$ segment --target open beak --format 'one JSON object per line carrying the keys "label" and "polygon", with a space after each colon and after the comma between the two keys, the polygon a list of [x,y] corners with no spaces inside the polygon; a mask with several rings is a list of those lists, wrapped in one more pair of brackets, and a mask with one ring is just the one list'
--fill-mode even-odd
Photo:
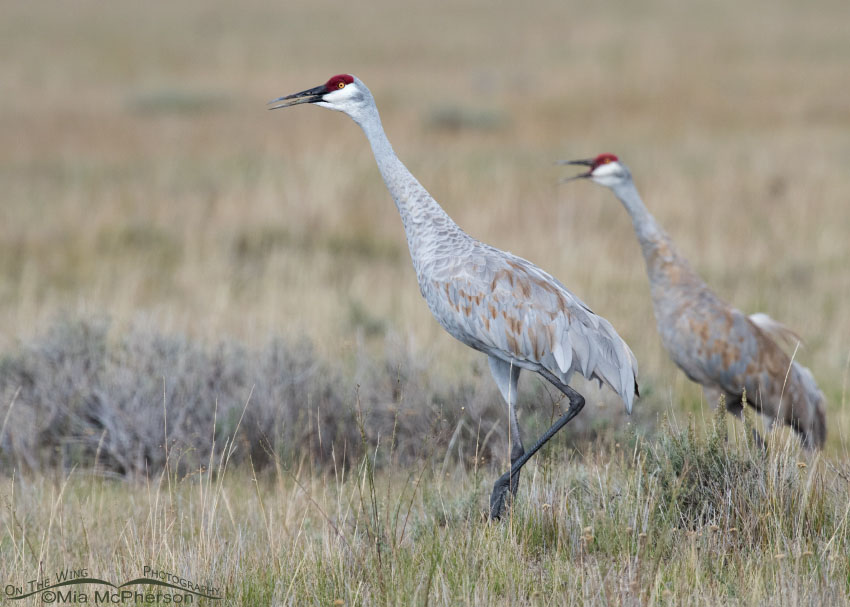
{"label": "open beak", "polygon": [[565,183],[577,179],[586,178],[590,178],[593,173],[594,160],[590,159],[585,160],[561,161],[557,164],[564,165],[573,165],[591,167],[587,172],[577,174],[575,176],[562,179],[560,183]]}
{"label": "open beak", "polygon": [[322,85],[297,93],[281,97],[268,102],[271,106],[267,109],[276,109],[283,108],[305,103],[313,103],[321,101],[326,93],[325,85]]}

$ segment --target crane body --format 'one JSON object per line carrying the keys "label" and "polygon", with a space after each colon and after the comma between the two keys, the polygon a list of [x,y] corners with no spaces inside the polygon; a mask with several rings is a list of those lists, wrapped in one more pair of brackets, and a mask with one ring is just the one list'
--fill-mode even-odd
{"label": "crane body", "polygon": [[744,393],[747,403],[773,421],[781,421],[796,430],[807,448],[822,447],[826,434],[824,399],[809,370],[792,359],[776,341],[797,337],[792,332],[765,314],[746,315],[719,298],[701,279],[675,247],[672,240],[646,208],[635,186],[630,171],[612,154],[603,154],[592,160],[573,161],[568,163],[591,167],[589,171],[575,178],[588,178],[611,189],[629,213],[645,261],[658,331],[664,346],[671,358],[691,380],[703,386],[707,400],[714,405],[724,394],[727,409],[738,417],[742,415]]}
{"label": "crane body", "polygon": [[[568,384],[574,371],[610,386],[621,398],[630,412],[637,392],[637,363],[632,353],[607,320],[595,314],[555,278],[523,259],[480,242],[465,233],[446,213],[396,156],[384,131],[372,94],[359,79],[344,73],[315,88],[274,100],[272,109],[310,103],[346,113],[362,128],[371,146],[378,168],[401,216],[420,290],[433,315],[448,333],[466,345],[487,355],[491,372],[509,411],[511,468],[495,484],[490,500],[490,518],[500,518],[508,493],[515,494],[521,468],[542,445],[582,409],[585,399]],[[539,373],[566,395],[570,402],[568,410],[527,452],[523,445],[516,412],[518,378],[522,369]]]}

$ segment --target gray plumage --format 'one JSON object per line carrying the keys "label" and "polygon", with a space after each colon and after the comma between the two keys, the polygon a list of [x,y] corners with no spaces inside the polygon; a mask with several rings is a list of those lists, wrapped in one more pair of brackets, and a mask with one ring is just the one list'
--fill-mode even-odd
{"label": "gray plumage", "polygon": [[[637,390],[637,364],[633,354],[608,321],[597,315],[555,278],[523,259],[475,240],[454,223],[396,156],[384,132],[373,96],[361,81],[347,74],[331,78],[326,84],[276,100],[273,109],[307,102],[346,113],[361,127],[371,145],[378,168],[401,216],[420,290],[436,320],[455,338],[488,356],[491,372],[509,408],[512,469],[497,481],[491,497],[491,516],[499,518],[508,488],[514,494],[520,470],[527,460],[583,407],[584,399],[568,385],[574,371],[608,385],[619,395],[630,413]],[[536,371],[556,386],[571,400],[569,410],[527,453],[523,448],[516,416],[517,383],[521,369]]]}
{"label": "gray plumage", "polygon": [[576,177],[589,179],[611,189],[629,213],[646,265],[657,326],[663,344],[672,359],[691,380],[702,385],[707,399],[714,405],[724,394],[727,410],[740,417],[743,409],[742,400],[745,389],[747,403],[774,421],[778,420],[792,427],[807,448],[822,447],[826,436],[824,396],[818,388],[810,371],[795,361],[778,345],[777,340],[798,344],[800,339],[791,331],[765,314],[746,315],[717,297],[692,269],[686,260],[675,248],[671,239],[645,207],[638,193],[628,169],[614,155],[604,154],[592,160],[573,161],[568,163],[589,166],[589,171]]}

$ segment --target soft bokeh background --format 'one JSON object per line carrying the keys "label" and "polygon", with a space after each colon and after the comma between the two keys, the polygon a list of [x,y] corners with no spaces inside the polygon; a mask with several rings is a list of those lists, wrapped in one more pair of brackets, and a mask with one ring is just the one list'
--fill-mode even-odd
{"label": "soft bokeh background", "polygon": [[133,2],[74,1],[4,2],[0,31],[0,350],[14,349],[63,316],[106,315],[120,328],[143,318],[159,330],[211,342],[228,337],[252,346],[272,336],[308,338],[324,358],[343,361],[370,352],[379,358],[389,335],[426,359],[435,376],[454,379],[483,371],[482,359],[443,333],[420,298],[400,222],[360,130],[344,116],[309,107],[267,113],[267,100],[320,84],[336,72],[354,72],[372,88],[390,139],[401,158],[458,223],[474,236],[527,258],[553,273],[619,330],[641,361],[644,408],[675,411],[699,406],[699,392],[668,361],[655,331],[644,268],[627,215],[609,192],[587,183],[557,184],[569,172],[553,162],[614,151],[630,166],[648,205],[707,282],[744,312],[764,311],[798,331],[807,341],[798,358],[812,369],[829,400],[830,446],[837,448],[850,429],[847,405],[850,272],[850,103],[848,12],[845,0],[729,2],[486,2],[482,1],[338,3],[325,0]]}
{"label": "soft bokeh background", "polygon": [[[0,574],[4,591],[70,567],[115,583],[137,578],[147,565],[220,588],[228,605],[846,605],[850,596],[847,511],[850,470],[850,238],[850,9],[847,0],[450,1],[210,0],[6,0],[0,4]],[[268,112],[267,100],[321,84],[338,72],[354,72],[372,89],[393,147],[411,170],[469,234],[532,260],[559,278],[618,329],[640,359],[642,397],[628,420],[615,396],[578,383],[590,405],[524,468],[517,499],[499,524],[487,522],[491,483],[507,466],[506,414],[482,357],[445,335],[421,300],[398,217],[362,133],[347,117],[310,106]],[[806,338],[798,359],[811,368],[828,399],[829,438],[823,457],[804,453],[793,435],[770,436],[766,452],[749,443],[747,428],[719,411],[713,419],[697,388],[669,362],[655,330],[645,271],[627,214],[609,191],[585,182],[558,185],[572,171],[554,162],[616,152],[631,168],[648,205],[707,282],[745,312],[767,312]],[[527,442],[557,415],[557,395],[539,379],[525,375],[519,407]]]}

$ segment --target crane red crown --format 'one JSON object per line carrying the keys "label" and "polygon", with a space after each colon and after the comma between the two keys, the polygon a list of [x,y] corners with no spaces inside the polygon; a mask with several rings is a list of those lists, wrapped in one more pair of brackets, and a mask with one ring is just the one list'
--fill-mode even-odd
{"label": "crane red crown", "polygon": [[326,82],[325,86],[326,92],[331,92],[335,90],[343,88],[345,85],[350,84],[354,81],[352,76],[347,74],[340,74],[332,77]]}
{"label": "crane red crown", "polygon": [[596,168],[599,166],[613,162],[617,162],[618,158],[616,155],[608,153],[604,153],[599,155],[594,159],[592,168]]}

